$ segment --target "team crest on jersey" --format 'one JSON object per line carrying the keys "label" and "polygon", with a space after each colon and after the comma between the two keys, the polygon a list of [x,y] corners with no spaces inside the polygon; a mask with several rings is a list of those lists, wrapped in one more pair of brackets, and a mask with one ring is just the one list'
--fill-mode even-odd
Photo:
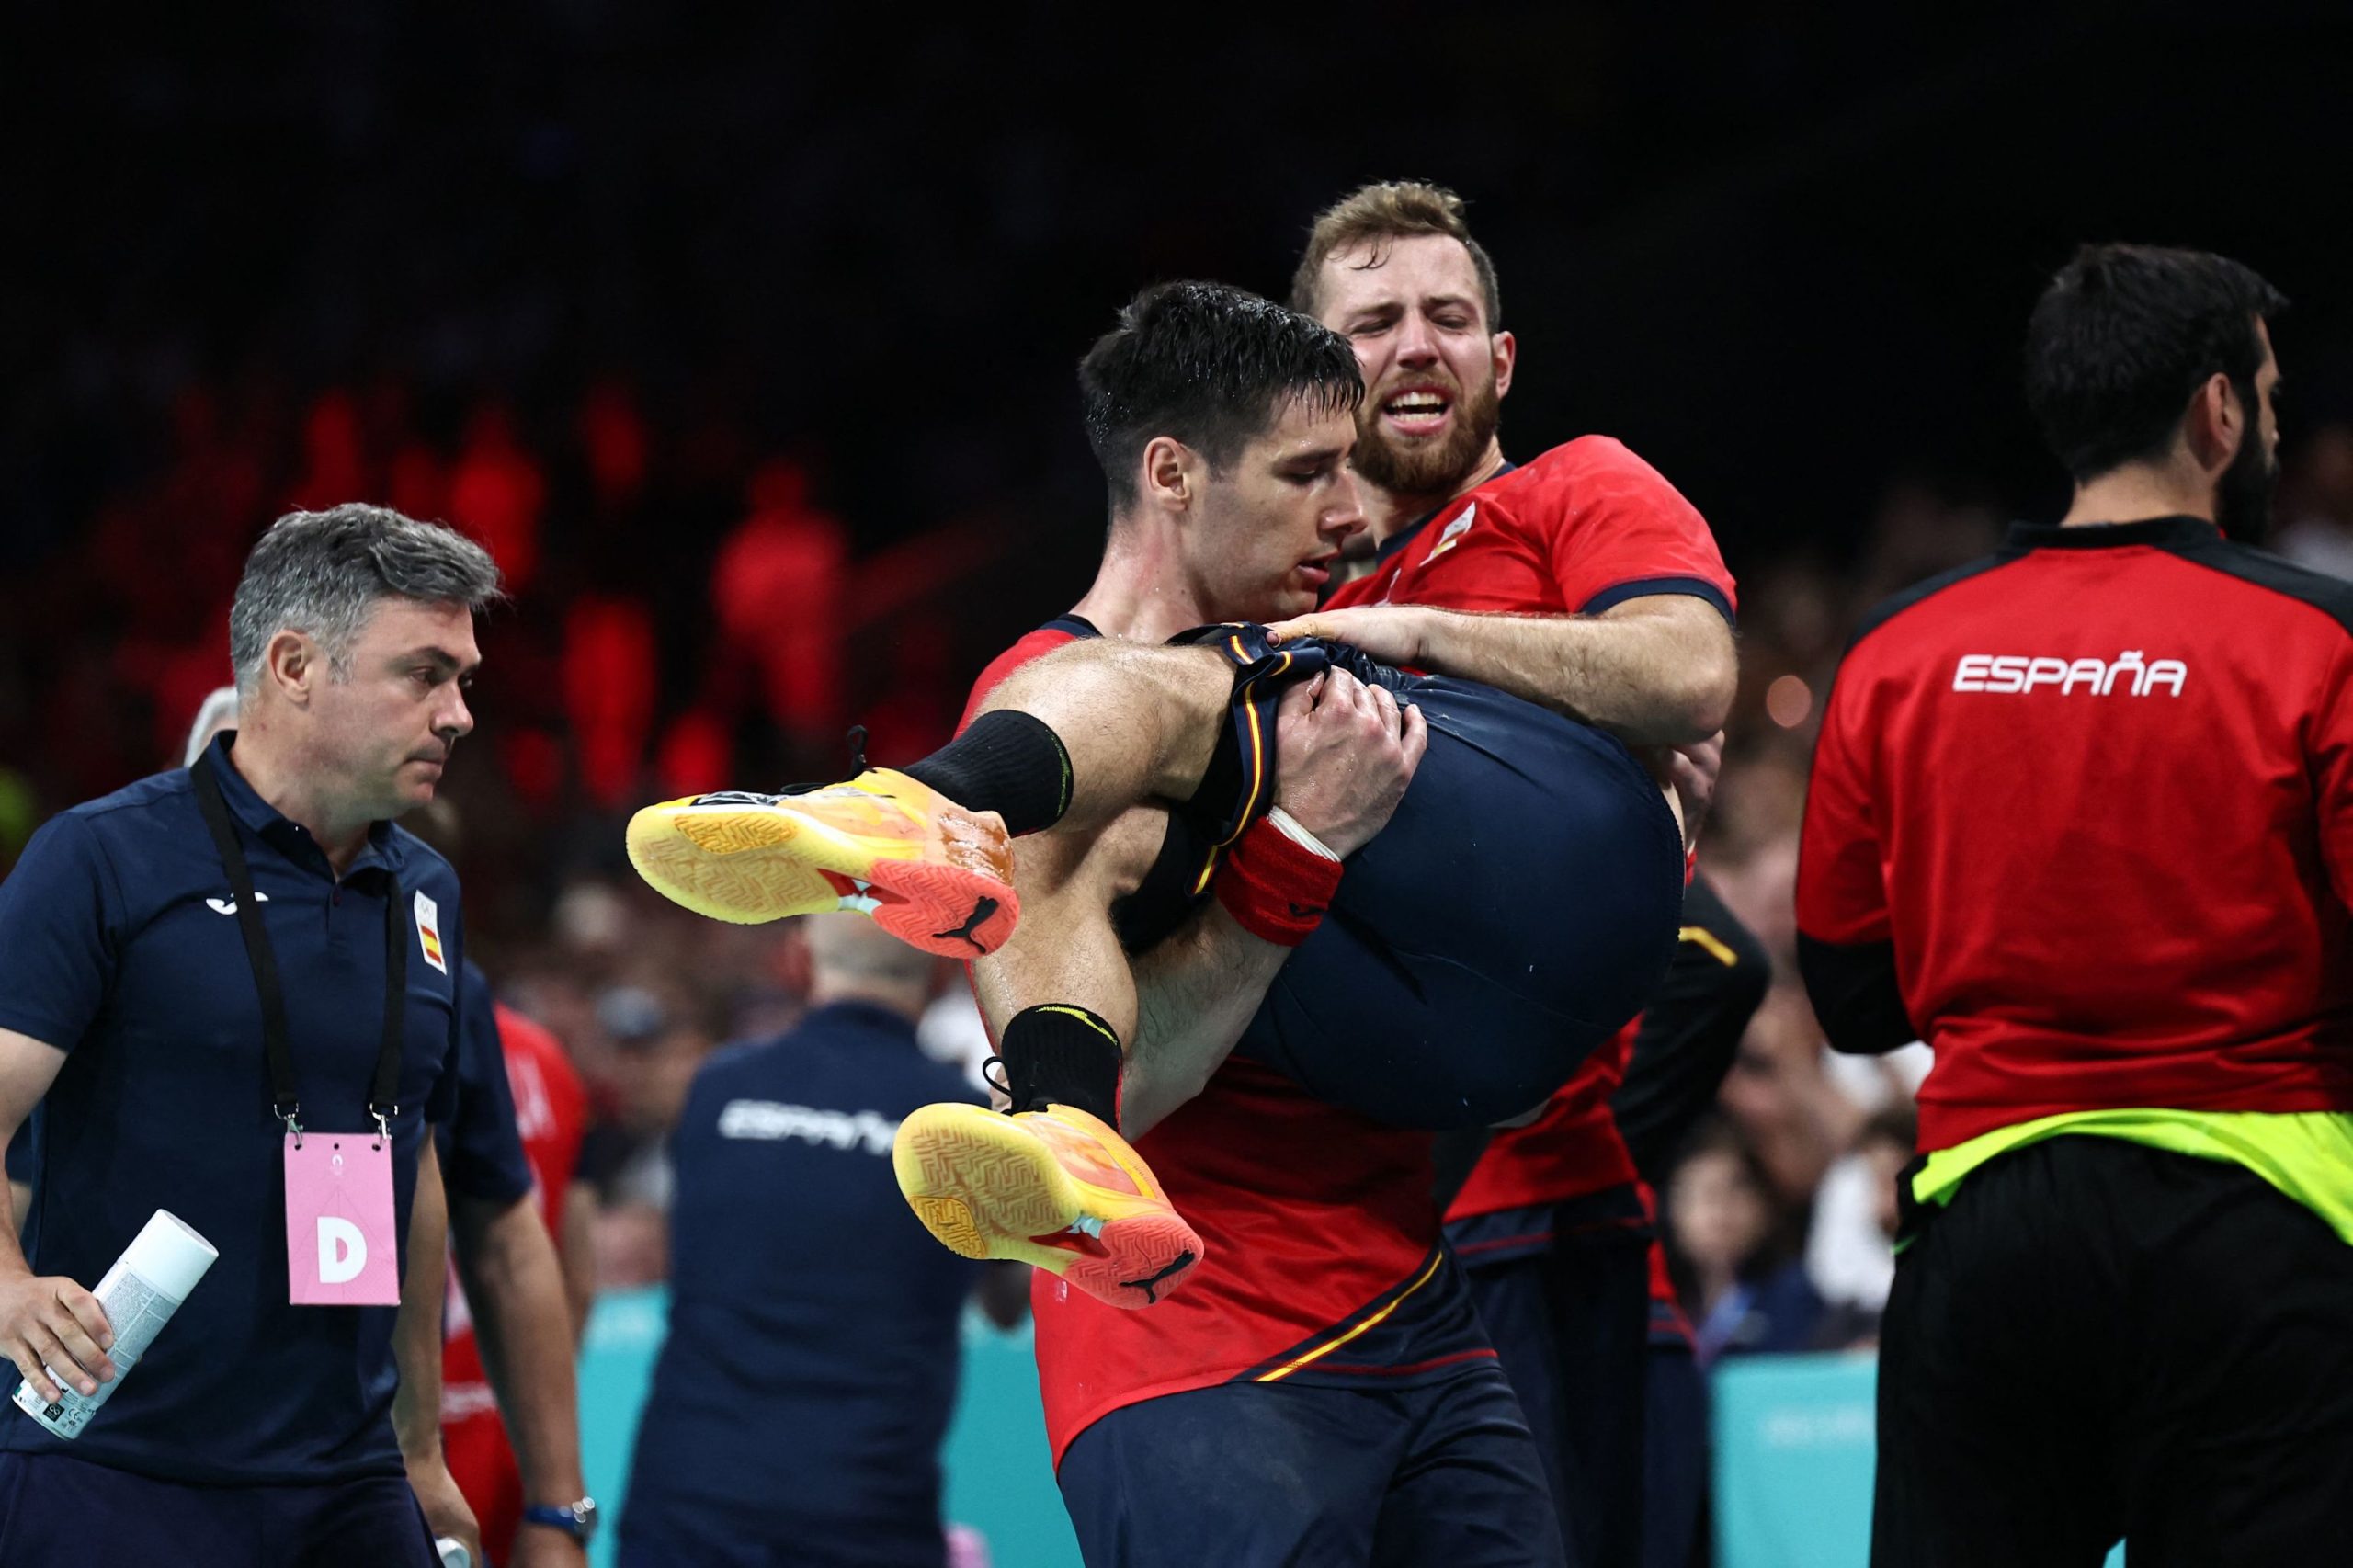
{"label": "team crest on jersey", "polygon": [[1474,500],[1462,512],[1460,516],[1448,525],[1427,556],[1424,558],[1426,563],[1452,549],[1473,524],[1479,507]]}
{"label": "team crest on jersey", "polygon": [[414,913],[421,949],[427,962],[445,975],[449,972],[438,928],[438,906],[435,901],[420,891],[415,894]]}

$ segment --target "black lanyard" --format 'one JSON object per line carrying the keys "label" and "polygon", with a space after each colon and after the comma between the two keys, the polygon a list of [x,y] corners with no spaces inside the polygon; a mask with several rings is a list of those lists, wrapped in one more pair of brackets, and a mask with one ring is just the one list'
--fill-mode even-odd
{"label": "black lanyard", "polygon": [[[281,979],[245,858],[209,755],[201,757],[190,768],[198,804],[229,877],[244,947],[262,1003],[264,1041],[273,1096],[273,1111],[301,1144],[301,1128]],[[368,1106],[381,1137],[390,1138],[389,1122],[400,1110],[395,1101],[404,1036],[406,945],[401,921],[399,884],[387,868],[385,919],[385,991],[382,1038]]]}

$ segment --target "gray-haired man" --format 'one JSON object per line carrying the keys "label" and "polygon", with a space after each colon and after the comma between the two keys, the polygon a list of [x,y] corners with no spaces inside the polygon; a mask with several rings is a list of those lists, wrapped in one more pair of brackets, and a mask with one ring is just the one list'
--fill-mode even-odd
{"label": "gray-haired man", "polygon": [[[10,1561],[153,1561],[419,1568],[434,1560],[411,1475],[440,1520],[463,1518],[439,1458],[437,1414],[445,1199],[426,1122],[447,1116],[456,1085],[461,937],[458,883],[447,862],[389,820],[431,799],[452,746],[473,724],[460,688],[479,662],[472,614],[497,595],[497,570],[483,551],[451,531],[380,508],[353,506],[280,518],[250,555],[231,614],[231,653],[244,718],[190,768],[159,775],[56,816],[34,836],[0,896],[0,1137],[37,1105],[35,1201],[19,1253],[14,1223],[0,1226],[0,1347],[25,1375],[33,1411],[0,1415],[0,1543]],[[127,1312],[113,1324],[89,1289],[159,1207],[210,1240],[221,1256],[152,1342]],[[85,1395],[134,1369],[74,1436],[59,1384]]]}

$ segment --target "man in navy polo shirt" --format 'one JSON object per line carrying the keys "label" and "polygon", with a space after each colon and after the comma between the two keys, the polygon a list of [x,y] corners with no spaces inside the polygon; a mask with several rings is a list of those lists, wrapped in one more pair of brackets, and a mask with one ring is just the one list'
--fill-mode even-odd
{"label": "man in navy polo shirt", "polygon": [[855,915],[808,916],[813,1010],[783,1038],[717,1052],[698,1074],[676,1133],[670,1326],[642,1418],[620,1532],[622,1564],[669,1567],[940,1568],[945,1560],[938,1456],[955,1398],[962,1303],[983,1284],[984,1307],[1003,1324],[1019,1322],[1028,1288],[1026,1266],[975,1264],[939,1248],[905,1206],[889,1159],[897,1122],[915,1108],[941,1099],[982,1100],[956,1068],[924,1056],[915,1025],[936,989],[941,965]]}
{"label": "man in navy polo shirt", "polygon": [[[157,1208],[169,1208],[221,1255],[121,1386],[71,1442],[15,1408],[0,1414],[0,1558],[12,1562],[148,1560],[216,1564],[428,1565],[435,1558],[419,1496],[445,1529],[465,1518],[438,1455],[438,1390],[445,1199],[426,1122],[447,1118],[455,1091],[463,942],[458,881],[446,861],[389,820],[431,799],[453,744],[472,724],[460,687],[479,662],[471,617],[498,592],[495,565],[460,535],[379,508],[352,506],[282,517],[254,548],[231,611],[231,651],[244,721],[198,762],[60,814],[35,835],[0,894],[0,1133],[11,1134],[38,1103],[33,1207],[18,1249],[14,1223],[0,1227],[0,1345],[40,1399],[58,1399],[49,1369],[85,1395],[114,1376],[111,1326],[89,1290]],[[288,1199],[319,1180],[327,1150],[365,1172],[388,1156],[392,1259],[354,1247],[333,1270],[301,1247],[309,1211]],[[382,1229],[377,1203],[355,1176],[351,1230]],[[301,1304],[352,1285],[379,1304]],[[401,1309],[380,1294],[389,1264]]]}
{"label": "man in navy polo shirt", "polygon": [[[577,1568],[596,1525],[596,1509],[582,1483],[573,1355],[576,1341],[563,1267],[533,1198],[534,1176],[524,1149],[490,982],[470,957],[460,974],[460,1043],[456,1096],[450,1119],[437,1122],[435,1144],[448,1200],[450,1252],[469,1292],[462,1301],[453,1294],[448,1333],[470,1332],[489,1367],[523,1497],[502,1500],[497,1520],[484,1516],[480,1494],[460,1479],[496,1568]],[[184,760],[192,767],[219,733],[239,724],[238,689],[231,685],[207,696],[188,737]],[[457,812],[444,801],[411,819],[429,848],[457,856]],[[22,1132],[7,1148],[10,1180],[29,1183],[28,1140]]]}

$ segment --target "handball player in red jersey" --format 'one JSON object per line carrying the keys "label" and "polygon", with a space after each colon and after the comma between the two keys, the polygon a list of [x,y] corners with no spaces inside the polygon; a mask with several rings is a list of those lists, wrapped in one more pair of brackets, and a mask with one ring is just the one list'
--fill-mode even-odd
{"label": "handball player in red jersey", "polygon": [[[1131,939],[1175,929],[1135,960],[1143,1016],[1120,1101],[1121,1123],[1216,1261],[1149,1313],[1120,1311],[1040,1270],[1032,1291],[1040,1379],[1059,1482],[1090,1565],[1279,1562],[1541,1563],[1560,1561],[1541,1471],[1440,1237],[1430,1193],[1429,1139],[1312,1097],[1270,1066],[1225,1052],[1254,1015],[1290,942],[1253,934],[1224,898],[1196,910],[1186,896],[1198,858],[1180,848],[1159,876],[1145,869],[1119,911]],[[1076,640],[1110,635],[1155,642],[1200,621],[1273,615],[1312,605],[1322,574],[1364,521],[1337,464],[1274,526],[1264,505],[1221,528],[1178,526],[1140,506],[1115,527],[1097,581],[1076,607],[1023,639],[978,677],[972,707],[1021,665]],[[1277,719],[1277,807],[1342,855],[1382,826],[1391,799],[1384,781],[1410,761],[1368,687],[1336,673],[1321,697],[1293,686]],[[1121,824],[1151,868],[1161,846],[1182,845],[1182,818],[1147,809]]]}
{"label": "handball player in red jersey", "polygon": [[[1088,939],[1087,918],[1123,939],[1108,960],[1133,992],[1122,1029],[1136,1044],[1121,1098],[1118,1036],[1016,1030],[1041,1011],[1103,1022],[1077,1008],[1027,1007],[1003,1031],[1014,1116],[957,1118],[991,1165],[1034,1165],[1008,1150],[1017,1138],[1040,1143],[1087,1204],[1077,1225],[1032,1224],[1006,1249],[1060,1273],[1041,1290],[1040,1358],[1063,1482],[1090,1561],[1561,1562],[1561,1541],[1526,1430],[1437,1233],[1427,1137],[1380,1123],[1511,1114],[1539,1102],[1664,972],[1680,911],[1682,837],[1656,783],[1619,742],[1545,710],[1468,683],[1407,679],[1300,639],[1274,653],[1255,628],[1219,631],[1213,655],[1243,669],[1209,695],[1212,730],[1250,736],[1164,790],[1160,823],[1128,811],[1091,832],[1023,839],[1026,909],[1016,942],[978,968],[983,1003],[1005,1019],[997,975],[1038,937]],[[967,770],[948,799],[1004,810],[1015,824],[1051,823],[1119,763],[1088,733],[1041,807],[986,771],[1035,777],[1019,754],[1026,710],[1002,692],[1148,678],[1199,651],[1143,642],[1209,616],[1305,610],[1338,543],[1361,524],[1344,467],[1361,378],[1347,343],[1312,321],[1233,290],[1182,284],[1145,293],[1081,368],[1090,428],[1113,491],[1112,538],[1095,591],[983,676],[972,726],[917,771]],[[1109,1122],[1142,1135],[1191,1092],[1248,1020],[1223,1115],[1206,1098],[1167,1120],[1171,1181],[1259,1190],[1207,1233],[1203,1294],[1178,1293],[1148,1316],[1104,1312],[1079,1291],[1141,1306],[1167,1280],[1092,1278],[1095,1248],[1165,1200]],[[1318,770],[1270,767],[1268,735],[1288,750],[1334,722],[1360,730],[1356,766],[1403,814],[1346,862],[1287,803]],[[769,814],[816,819],[838,801],[712,797],[650,810],[654,829],[728,822],[748,840]],[[1190,676],[1153,688],[1150,712],[1104,705],[1106,722],[1144,737],[1189,722]],[[937,1135],[911,1160],[903,1128],[901,1176],[923,1213],[932,1163],[952,1169],[963,1151]],[[1591,1009],[1541,1006],[1588,983],[1579,963],[1631,967],[1631,983]],[[1513,895],[1563,887],[1609,889],[1528,919]],[[1253,682],[1313,656],[1323,680],[1258,692]],[[900,801],[930,791],[922,778],[869,774]],[[1218,1495],[1216,1540],[1201,1540],[1203,1491]],[[681,902],[742,895],[715,876]],[[747,844],[733,851],[756,872],[779,858]],[[1299,1042],[1320,1028],[1343,1049],[1321,1057]],[[665,891],[669,866],[640,854],[640,867]],[[1282,1074],[1339,1104],[1319,1107]]]}
{"label": "handball player in red jersey", "polygon": [[[1354,457],[1375,551],[1373,570],[1336,590],[1326,611],[1275,629],[1339,637],[1392,662],[1475,678],[1603,725],[1632,743],[1703,743],[1728,709],[1735,679],[1733,586],[1704,519],[1660,474],[1613,438],[1586,435],[1518,466],[1506,460],[1497,430],[1517,360],[1517,341],[1500,327],[1499,280],[1452,191],[1402,181],[1363,187],[1318,217],[1292,282],[1291,303],[1349,337],[1368,382]],[[1574,1559],[1591,1568],[1628,1568],[1641,1562],[1651,1224],[1609,1106],[1638,1028],[1630,1022],[1555,1095],[1532,1124],[1497,1132],[1448,1210],[1448,1236],[1470,1271],[1474,1296],[1543,1450]]]}
{"label": "handball player in red jersey", "polygon": [[2268,325],[2287,301],[2244,264],[2202,252],[2108,244],[2083,247],[2041,294],[2027,330],[2025,392],[2048,445],[2075,483],[2058,524],[2016,523],[1996,553],[1917,585],[1868,614],[1839,664],[1809,778],[1796,891],[1799,966],[1831,1047],[1868,1054],[1925,1039],[1936,1059],[1919,1095],[1919,1160],[1901,1178],[1901,1248],[1881,1332],[1871,1555],[1876,1568],[2097,1564],[2120,1537],[2131,1563],[2291,1563],[2343,1560],[2353,1522],[2353,586],[2259,551],[2277,474],[2276,362]]}
{"label": "handball player in red jersey", "polygon": [[[1478,683],[1398,671],[1341,644],[1296,636],[1278,646],[1258,625],[1204,625],[1162,642],[1084,638],[1009,673],[950,745],[902,769],[870,768],[848,783],[773,796],[725,791],[647,807],[630,823],[629,851],[641,874],[676,901],[722,918],[755,921],[828,904],[857,908],[917,946],[973,956],[983,1005],[998,1022],[1011,1118],[953,1105],[907,1118],[897,1141],[899,1176],[918,1215],[955,1251],[1039,1263],[1113,1304],[1143,1307],[1169,1295],[1203,1254],[1116,1127],[1125,1052],[1142,1014],[1130,953],[1149,948],[1127,900],[1193,902],[1215,894],[1251,933],[1292,947],[1252,1022],[1252,1054],[1320,1097],[1401,1127],[1479,1126],[1529,1110],[1640,1007],[1673,958],[1685,853],[1677,798],[1620,740],[1563,714]],[[1281,521],[1302,498],[1355,506],[1346,463],[1363,382],[1348,344],[1311,318],[1215,284],[1147,290],[1081,368],[1090,436],[1113,493],[1115,561],[1172,577],[1149,598],[1189,603],[1272,555],[1277,605],[1308,608],[1331,549],[1282,555]],[[1389,829],[1345,858],[1273,805],[1279,705],[1324,698],[1365,705],[1415,762]],[[1251,550],[1216,554],[1199,574],[1118,524],[1155,507],[1197,536],[1231,533]],[[1122,825],[1154,802],[1176,825],[1155,843],[1127,844]],[[1129,876],[1116,845],[1147,860]]]}

